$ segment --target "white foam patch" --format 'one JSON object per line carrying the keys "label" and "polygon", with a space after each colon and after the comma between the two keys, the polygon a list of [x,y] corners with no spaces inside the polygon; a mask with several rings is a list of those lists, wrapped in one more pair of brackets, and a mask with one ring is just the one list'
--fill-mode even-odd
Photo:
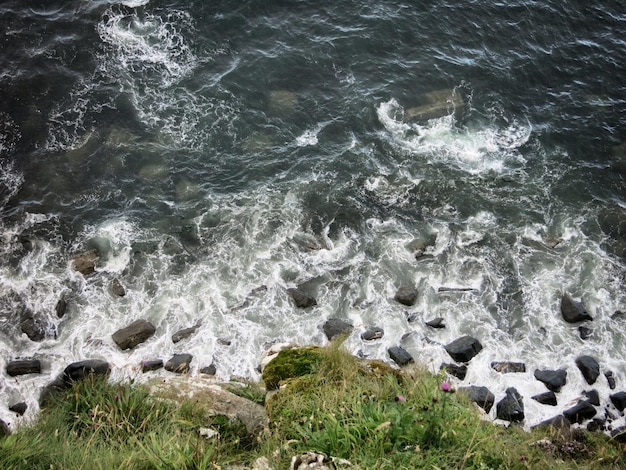
{"label": "white foam patch", "polygon": [[491,171],[502,172],[525,162],[524,158],[515,150],[528,141],[532,131],[531,124],[513,120],[505,128],[492,125],[487,127],[469,128],[458,128],[453,114],[436,119],[432,119],[426,124],[408,123],[403,120],[404,110],[394,98],[379,105],[377,109],[378,118],[388,133],[392,144],[404,152],[427,159],[427,163],[441,163],[453,166],[468,172],[477,174]]}

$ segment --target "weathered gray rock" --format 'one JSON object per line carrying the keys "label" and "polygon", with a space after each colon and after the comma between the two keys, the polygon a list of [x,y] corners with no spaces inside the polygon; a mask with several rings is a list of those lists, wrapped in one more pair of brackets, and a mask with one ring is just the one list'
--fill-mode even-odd
{"label": "weathered gray rock", "polygon": [[126,327],[115,332],[112,336],[113,341],[123,350],[132,349],[141,343],[142,343],[151,337],[156,331],[155,327],[149,322],[143,319],[140,319],[135,321]]}
{"label": "weathered gray rock", "polygon": [[55,312],[58,318],[63,318],[67,311],[67,306],[68,306],[67,302],[64,298],[60,298],[55,307]]}
{"label": "weathered gray rock", "polygon": [[125,296],[126,295],[126,291],[124,287],[118,279],[114,279],[111,283],[111,292],[115,295],[121,297]]}
{"label": "weathered gray rock", "polygon": [[67,366],[61,376],[62,380],[67,384],[71,384],[71,382],[82,380],[89,376],[96,375],[104,376],[110,374],[110,366],[108,362],[96,359],[91,359],[72,363]]}
{"label": "weathered gray rock", "polygon": [[37,319],[32,316],[32,314],[28,314],[20,323],[20,329],[31,341],[38,342],[42,341],[46,338],[48,330],[49,329],[47,324],[44,320],[37,318]]}
{"label": "weathered gray rock", "polygon": [[546,420],[545,420],[534,426],[530,429],[535,429],[545,427],[550,427],[557,431],[558,434],[567,439],[569,439],[572,434],[571,427],[571,423],[564,415],[558,415],[554,417]]}
{"label": "weathered gray rock", "polygon": [[20,416],[23,416],[28,408],[28,405],[24,402],[19,402],[9,406],[9,410],[14,412]]}
{"label": "weathered gray rock", "polygon": [[616,388],[616,383],[613,371],[606,371],[604,374],[606,378],[610,389],[612,390]]}
{"label": "weathered gray rock", "polygon": [[431,328],[440,329],[445,328],[445,324],[443,323],[444,319],[442,317],[438,317],[424,323]]}
{"label": "weathered gray rock", "polygon": [[477,339],[470,336],[463,336],[446,345],[445,348],[449,355],[457,362],[468,362],[482,350],[482,345]]}
{"label": "weathered gray rock", "polygon": [[198,329],[200,327],[200,323],[193,326],[179,330],[172,335],[172,341],[173,343],[177,343],[189,337],[195,333]]}
{"label": "weathered gray rock", "polygon": [[518,362],[503,361],[501,362],[496,361],[491,363],[491,367],[496,371],[502,373],[522,373],[526,372],[526,367],[524,363]]}
{"label": "weathered gray rock", "polygon": [[388,348],[388,353],[391,358],[395,363],[401,367],[414,362],[413,357],[404,349],[397,346]]}
{"label": "weathered gray rock", "polygon": [[213,364],[208,365],[210,366],[203,367],[200,369],[200,373],[207,375],[212,376],[216,375],[217,369],[215,365]]}
{"label": "weathered gray rock", "polygon": [[331,340],[336,337],[345,334],[349,334],[353,330],[353,326],[351,322],[335,318],[333,318],[326,321],[323,326],[323,330],[327,338]]}
{"label": "weathered gray rock", "polygon": [[155,359],[157,360],[146,360],[141,362],[142,372],[143,373],[156,370],[163,368],[164,365],[163,360],[159,359]]}
{"label": "weathered gray rock", "polygon": [[79,272],[85,276],[87,276],[95,272],[95,269],[98,258],[98,254],[97,250],[93,249],[76,255],[72,258],[72,266],[75,271]]}
{"label": "weathered gray rock", "polygon": [[589,403],[595,406],[600,406],[600,399],[598,391],[594,389],[586,391],[583,391],[583,394],[586,398]]}
{"label": "weathered gray rock", "polygon": [[613,404],[620,412],[624,410],[626,407],[626,392],[622,391],[621,391],[614,394],[611,394],[609,398]]}
{"label": "weathered gray rock", "polygon": [[577,358],[575,362],[588,384],[594,384],[600,374],[599,369],[599,364],[593,357],[584,355]]}
{"label": "weathered gray rock", "polygon": [[506,390],[506,395],[497,405],[497,413],[496,411],[497,418],[508,421],[515,422],[519,422],[523,421],[525,417],[523,400],[521,396],[515,388],[511,387]]}
{"label": "weathered gray rock", "polygon": [[174,354],[172,358],[167,361],[164,366],[165,370],[172,372],[179,373],[185,373],[189,372],[190,368],[190,364],[193,358],[191,354],[184,353],[182,354]]}
{"label": "weathered gray rock", "polygon": [[415,287],[409,286],[405,286],[399,288],[395,295],[394,299],[398,302],[402,304],[407,306],[411,306],[415,304],[417,300],[418,293]]}
{"label": "weathered gray rock", "polygon": [[593,418],[597,414],[595,407],[586,401],[579,401],[575,406],[568,409],[563,412],[563,416],[573,423],[581,423],[587,419]]}
{"label": "weathered gray rock", "polygon": [[583,326],[579,326],[578,329],[580,338],[583,340],[587,340],[588,339],[592,336],[593,332],[593,330],[587,327]]}
{"label": "weathered gray rock", "polygon": [[487,387],[481,386],[471,386],[467,387],[460,387],[459,392],[467,394],[468,399],[476,404],[480,407],[485,410],[486,413],[489,413],[494,404],[495,400],[495,396]]}
{"label": "weathered gray rock", "polygon": [[565,369],[553,370],[541,370],[537,369],[534,373],[535,378],[540,381],[544,383],[548,389],[554,392],[559,392],[562,386],[566,384],[567,375],[567,371]]}
{"label": "weathered gray rock", "polygon": [[375,340],[380,339],[384,336],[384,331],[382,328],[378,327],[371,327],[361,334],[361,338],[366,341],[371,341]]}
{"label": "weathered gray rock", "polygon": [[563,317],[566,322],[571,323],[575,323],[588,320],[592,320],[592,318],[587,311],[582,302],[575,301],[569,294],[565,293],[562,297],[561,302],[561,312]]}
{"label": "weathered gray rock", "polygon": [[312,307],[317,305],[317,302],[315,298],[309,295],[298,288],[291,288],[286,291],[291,295],[291,296],[295,303],[298,308],[307,308]]}
{"label": "weathered gray rock", "polygon": [[442,363],[440,366],[440,370],[444,370],[451,375],[458,378],[460,380],[464,380],[466,376],[467,372],[467,365],[459,365],[451,363]]}
{"label": "weathered gray rock", "polygon": [[544,393],[533,396],[531,398],[536,401],[542,404],[553,406],[557,406],[557,399],[555,394],[553,391],[549,391]]}
{"label": "weathered gray rock", "polygon": [[41,372],[41,362],[36,359],[23,359],[21,360],[10,361],[7,365],[6,371],[9,376],[15,376],[29,374],[37,374]]}

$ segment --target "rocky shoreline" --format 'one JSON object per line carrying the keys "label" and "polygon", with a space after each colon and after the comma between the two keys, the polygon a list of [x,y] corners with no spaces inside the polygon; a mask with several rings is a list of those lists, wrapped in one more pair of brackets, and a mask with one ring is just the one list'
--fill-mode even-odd
{"label": "rocky shoreline", "polygon": [[[626,391],[618,389],[614,372],[601,366],[593,356],[581,355],[575,361],[578,371],[570,371],[565,367],[557,369],[539,368],[533,371],[534,378],[546,385],[546,391],[529,397],[542,405],[555,406],[559,405],[559,392],[567,382],[568,374],[580,373],[589,386],[595,385],[602,375],[610,390],[616,390],[603,403],[596,389],[584,390],[575,404],[538,425],[555,425],[560,429],[583,426],[592,431],[602,431],[626,443],[626,422],[622,419],[626,405]],[[497,420],[518,423],[525,422],[524,399],[514,387],[507,388],[504,397],[496,403],[495,396],[487,387],[478,385],[462,386],[472,359],[484,349],[480,340],[466,334],[443,346],[452,361],[441,363],[440,369],[460,382],[458,389],[466,393],[470,399],[488,414],[495,404]],[[40,403],[53,393],[69,386],[73,381],[80,380],[91,374],[109,375],[112,367],[108,362],[98,359],[88,359],[68,365],[61,374],[41,391]],[[113,333],[111,338],[121,351],[131,350],[156,334],[156,327],[144,319],[138,319]],[[588,325],[593,319],[586,309],[583,302],[575,299],[568,293],[562,293],[560,311],[563,321],[578,326],[580,338],[585,341],[594,333]],[[163,369],[174,374],[186,374],[190,373],[193,356],[188,353],[177,353],[165,361],[160,358],[147,358],[139,364],[142,373]],[[34,358],[20,358],[6,361],[5,374],[11,377],[42,373],[41,360]],[[353,324],[343,319],[331,318],[319,326],[329,341],[354,332]],[[73,268],[84,276],[96,274],[97,250],[89,250],[74,257],[71,262]],[[33,341],[41,341],[46,335],[46,326],[37,318],[25,316],[20,323],[21,331]],[[317,300],[302,288],[295,287],[287,290],[296,309],[309,309],[317,305]],[[400,368],[416,362],[410,353],[399,345],[387,349],[389,360]],[[418,292],[414,286],[402,286],[396,290],[394,301],[409,308],[417,302]],[[493,361],[490,368],[501,374],[527,373],[525,362]],[[376,325],[363,328],[359,337],[365,342],[374,342],[384,337],[385,333],[382,327]],[[171,343],[179,343],[195,334],[202,323],[198,323],[171,334]],[[259,370],[282,348],[295,345],[274,345],[260,360]],[[9,410],[20,417],[29,407],[26,402],[6,403]],[[218,372],[214,363],[197,366],[198,373],[213,377]],[[111,284],[111,293],[121,297],[127,294],[124,287],[116,278]],[[422,320],[426,326],[435,329],[445,328],[444,318],[435,318],[427,321]],[[65,315],[67,305],[65,298],[61,298],[55,308],[59,319]],[[440,286],[439,292],[466,291],[474,289]],[[424,257],[426,245],[415,248],[416,258]],[[0,419],[0,426],[5,434],[9,432],[9,425]],[[621,318],[624,314],[618,311],[613,315],[613,319]],[[412,323],[418,319],[407,315],[407,320]]]}

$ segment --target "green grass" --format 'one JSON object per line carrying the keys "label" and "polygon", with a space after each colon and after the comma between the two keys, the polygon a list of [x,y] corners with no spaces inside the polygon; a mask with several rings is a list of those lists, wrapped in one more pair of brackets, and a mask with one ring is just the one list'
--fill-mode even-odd
{"label": "green grass", "polygon": [[[242,424],[221,416],[210,416],[201,404],[186,401],[176,402],[155,398],[143,387],[130,384],[110,384],[101,379],[91,379],[78,383],[49,402],[36,422],[0,441],[0,468],[7,469],[215,469],[237,464],[250,468],[257,457],[266,457],[275,470],[287,469],[293,456],[310,450],[349,460],[353,469],[460,469],[553,468],[557,469],[596,468],[626,468],[623,446],[601,435],[582,432],[567,438],[547,430],[528,433],[515,426],[503,428],[481,420],[477,411],[461,394],[441,391],[442,376],[435,376],[418,368],[400,373],[385,364],[360,360],[345,352],[336,341],[329,347],[316,350],[314,360],[304,367],[288,367],[290,353],[298,361],[304,357],[302,351],[282,354],[281,376],[272,378],[280,390],[266,397],[259,385],[247,383],[229,388],[266,406],[270,424],[270,431],[258,436],[251,435]],[[204,426],[217,430],[220,436],[209,441],[197,431]],[[541,439],[550,439],[550,444],[535,445]]]}

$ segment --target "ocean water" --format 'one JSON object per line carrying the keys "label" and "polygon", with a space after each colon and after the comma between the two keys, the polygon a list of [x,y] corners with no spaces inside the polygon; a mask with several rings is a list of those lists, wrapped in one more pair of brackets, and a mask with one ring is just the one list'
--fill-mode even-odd
{"label": "ocean water", "polygon": [[[193,353],[192,373],[214,362],[219,378],[257,378],[261,353],[273,343],[326,344],[321,326],[329,317],[350,320],[356,328],[345,344],[355,354],[390,361],[387,348],[400,345],[433,371],[451,360],[442,346],[466,333],[479,338],[485,349],[469,363],[467,379],[454,385],[487,385],[500,400],[509,386],[523,394],[527,427],[563,411],[585,390],[596,387],[605,405],[611,392],[602,374],[594,386],[587,385],[573,362],[581,353],[597,357],[602,372],[613,370],[620,391],[626,389],[625,346],[626,321],[611,316],[625,308],[626,202],[626,84],[626,6],[623,2],[489,1],[168,1],[154,0],[30,1],[5,0],[0,6],[0,299],[0,418],[15,425],[20,421],[7,408],[20,400],[30,404],[24,419],[35,417],[40,389],[72,361],[98,357],[112,362],[114,380],[152,376],[138,372],[140,362],[181,352]],[[577,326],[563,322],[558,305],[565,291],[582,300],[593,317],[591,338],[582,341]],[[568,369],[568,383],[558,395],[558,407],[542,406],[529,397],[547,390],[532,374],[535,369]],[[119,351],[110,334],[139,318],[153,322],[157,334],[130,352]],[[91,247],[101,250],[96,274],[86,277],[72,270],[70,257]],[[10,360],[26,357],[42,359],[43,374],[11,378],[3,371]],[[46,339],[32,342],[20,329],[20,321],[29,314],[46,326]],[[316,297],[317,307],[297,310],[286,291],[297,286]],[[525,361],[527,373],[501,375],[490,368],[491,361]],[[393,300],[397,288],[415,285],[419,293],[416,305],[406,308]],[[201,326],[193,337],[173,345],[171,334],[199,322]],[[383,327],[385,337],[369,344],[359,337],[367,326]],[[127,289],[126,297],[113,296],[110,285],[115,278]],[[54,308],[61,297],[69,303],[65,317],[58,318]],[[432,330],[423,322],[442,316],[446,329]],[[473,288],[469,291],[438,292],[440,287]],[[414,257],[419,244],[425,244],[425,257]]]}

